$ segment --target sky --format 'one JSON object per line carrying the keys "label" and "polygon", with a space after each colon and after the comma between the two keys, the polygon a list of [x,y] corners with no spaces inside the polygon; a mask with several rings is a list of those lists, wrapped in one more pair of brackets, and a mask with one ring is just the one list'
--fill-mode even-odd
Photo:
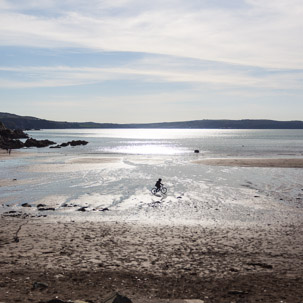
{"label": "sky", "polygon": [[58,121],[133,123],[181,121],[209,119],[252,119],[303,120],[303,0],[149,0],[0,0],[0,111]]}

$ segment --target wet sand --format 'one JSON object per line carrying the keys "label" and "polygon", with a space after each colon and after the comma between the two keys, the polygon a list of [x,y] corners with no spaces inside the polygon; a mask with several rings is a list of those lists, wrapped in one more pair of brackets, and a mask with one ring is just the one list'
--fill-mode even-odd
{"label": "wet sand", "polygon": [[263,158],[250,158],[252,159],[246,158],[224,158],[222,159],[204,159],[193,161],[193,163],[200,164],[208,165],[223,166],[228,166],[251,167],[268,167],[289,168],[303,168],[303,158],[281,158],[277,159],[267,158],[269,159]]}
{"label": "wet sand", "polygon": [[[213,227],[177,225],[168,225],[157,226],[133,223],[107,222],[67,222],[53,221],[47,218],[21,218],[1,217],[0,250],[1,269],[0,274],[0,296],[3,302],[35,302],[46,301],[58,297],[62,300],[88,300],[99,303],[110,292],[117,291],[126,295],[134,302],[142,303],[173,302],[178,299],[198,299],[204,302],[302,302],[303,296],[303,225],[273,226],[236,227],[232,228],[218,225]],[[35,282],[47,283],[47,288],[42,290],[33,288]]]}
{"label": "wet sand", "polygon": [[[254,196],[252,212],[257,211],[257,206],[264,208],[264,215],[260,220],[247,224],[243,221],[225,223],[219,219],[213,224],[183,224],[157,225],[144,222],[124,222],[118,219],[106,222],[85,219],[72,221],[73,217],[63,218],[28,208],[18,207],[21,213],[1,214],[0,219],[0,302],[10,303],[15,302],[44,302],[57,298],[64,300],[83,300],[95,303],[102,303],[107,294],[116,291],[128,296],[135,303],[185,303],[180,299],[193,299],[208,303],[242,303],[260,302],[273,303],[280,302],[303,303],[303,224],[298,219],[302,209],[300,202],[288,211],[288,205],[281,205],[281,210],[275,209],[276,213],[282,212],[287,218],[271,215],[271,206],[263,203],[267,197]],[[49,158],[45,158],[46,163],[30,165],[30,170],[41,172],[73,171],[77,172],[98,165],[127,166],[128,162],[120,163],[120,159],[89,156],[67,161],[62,164],[48,164]],[[303,168],[303,159],[206,159],[193,162],[202,165]],[[184,205],[194,208],[187,200],[176,197],[181,202],[169,202],[157,211],[166,210],[172,216],[176,207],[180,205],[180,214],[184,209]],[[59,207],[67,198],[54,192],[54,196],[47,196],[47,201],[41,200],[36,203],[44,203],[49,207]],[[1,187],[30,182],[39,182],[40,179],[1,179]],[[0,152],[0,161],[23,155],[14,151],[10,155]],[[35,287],[35,282],[43,283],[46,287]],[[242,195],[240,201],[233,201],[241,204],[243,209]],[[265,220],[269,216],[273,217],[272,221]],[[220,209],[214,209],[212,212],[219,213]],[[3,206],[8,213],[8,206]],[[222,214],[227,208],[222,209]]]}

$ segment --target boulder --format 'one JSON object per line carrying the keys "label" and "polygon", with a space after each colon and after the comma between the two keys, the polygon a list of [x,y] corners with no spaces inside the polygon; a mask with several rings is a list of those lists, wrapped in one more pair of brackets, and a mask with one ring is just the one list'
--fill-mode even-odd
{"label": "boulder", "polygon": [[81,140],[75,140],[68,142],[71,146],[83,145],[87,145],[89,143],[87,141]]}
{"label": "boulder", "polygon": [[132,302],[128,297],[121,295],[118,293],[114,293],[110,295],[104,300],[104,302],[109,303],[132,303]]}
{"label": "boulder", "polygon": [[61,146],[59,145],[55,145],[57,146],[50,146],[50,148],[61,148]]}
{"label": "boulder", "polygon": [[78,209],[76,210],[78,211],[85,212],[87,207],[82,207]]}
{"label": "boulder", "polygon": [[39,147],[37,148],[47,147],[47,146],[56,144],[55,142],[48,140],[37,140],[32,138],[28,138],[30,139],[27,139],[24,145],[26,146],[24,147]]}
{"label": "boulder", "polygon": [[38,210],[41,211],[55,211],[55,208],[47,207],[39,207]]}
{"label": "boulder", "polygon": [[34,282],[33,285],[32,289],[35,290],[43,290],[49,287],[48,286],[48,285],[44,283],[40,282]]}
{"label": "boulder", "polygon": [[27,203],[24,203],[20,205],[23,207],[31,207],[31,205]]}
{"label": "boulder", "polygon": [[59,145],[53,146],[55,147],[49,147],[52,148],[58,148],[70,146],[75,147],[73,146],[83,145],[87,145],[88,143],[87,141],[81,140],[72,140],[74,141],[65,142]]}

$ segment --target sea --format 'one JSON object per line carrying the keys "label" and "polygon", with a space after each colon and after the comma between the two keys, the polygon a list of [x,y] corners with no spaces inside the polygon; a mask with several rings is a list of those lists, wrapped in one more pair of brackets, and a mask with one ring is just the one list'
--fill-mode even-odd
{"label": "sea", "polygon": [[[84,140],[89,143],[84,146],[53,148],[30,148],[22,150],[22,156],[0,160],[0,213],[6,214],[10,211],[22,212],[35,217],[46,216],[55,220],[86,220],[136,222],[148,224],[194,224],[217,225],[288,224],[303,221],[303,168],[217,166],[201,164],[196,160],[220,158],[303,158],[303,130],[247,130],[213,129],[209,130],[191,129],[65,129],[63,130],[50,130],[28,131],[29,136],[39,140],[46,139],[51,140],[59,144],[74,140]],[[166,194],[152,194],[151,189],[160,177],[168,190]],[[39,210],[38,204],[49,210]],[[26,203],[31,207],[22,207]]]}
{"label": "sea", "polygon": [[83,148],[75,148],[62,150],[63,153],[82,153],[116,154],[159,155],[192,155],[194,150],[199,150],[202,156],[207,157],[269,157],[284,156],[291,157],[302,156],[303,150],[303,130],[235,130],[209,129],[211,130],[199,129],[89,129],[65,130],[53,130],[31,131],[27,134],[36,139],[48,139],[56,142],[60,144],[68,141],[81,139],[89,142],[89,144]]}

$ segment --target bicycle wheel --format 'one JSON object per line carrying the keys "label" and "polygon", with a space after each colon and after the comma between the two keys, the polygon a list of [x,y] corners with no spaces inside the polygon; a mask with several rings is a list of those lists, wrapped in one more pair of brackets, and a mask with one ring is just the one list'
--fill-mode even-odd
{"label": "bicycle wheel", "polygon": [[164,195],[167,191],[167,188],[166,187],[162,187],[161,190],[161,191]]}
{"label": "bicycle wheel", "polygon": [[155,195],[157,192],[157,188],[152,188],[151,193]]}

